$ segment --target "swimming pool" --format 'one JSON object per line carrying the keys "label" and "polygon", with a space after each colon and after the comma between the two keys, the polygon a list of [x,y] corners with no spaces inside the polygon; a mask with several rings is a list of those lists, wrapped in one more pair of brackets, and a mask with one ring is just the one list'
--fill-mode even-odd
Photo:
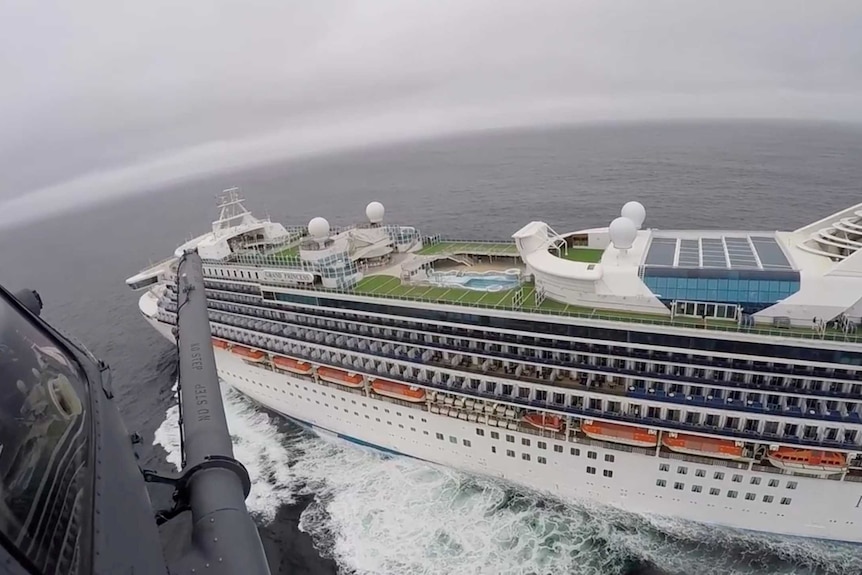
{"label": "swimming pool", "polygon": [[504,271],[472,272],[440,272],[434,273],[429,276],[430,283],[443,287],[457,287],[480,291],[502,291],[518,287],[520,283],[520,270],[513,269]]}

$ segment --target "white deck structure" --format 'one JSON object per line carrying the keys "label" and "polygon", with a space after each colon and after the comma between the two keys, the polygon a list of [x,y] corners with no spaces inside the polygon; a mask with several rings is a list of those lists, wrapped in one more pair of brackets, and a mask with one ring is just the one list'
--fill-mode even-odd
{"label": "white deck structure", "polygon": [[[652,272],[660,277],[662,271],[691,270],[690,277],[725,279],[743,276],[752,279],[798,276],[799,289],[753,313],[756,321],[786,318],[792,325],[809,326],[818,320],[831,321],[842,315],[857,321],[862,315],[862,253],[857,253],[862,244],[862,203],[793,232],[769,231],[635,230],[633,240],[625,242],[625,247],[614,241],[608,228],[589,229],[558,236],[544,222],[531,222],[513,235],[521,257],[535,278],[537,288],[550,298],[576,306],[671,315],[671,310],[661,301],[678,298],[663,298],[645,283],[644,278]],[[579,237],[586,247],[605,249],[600,263],[569,261],[554,254],[554,245],[571,237]],[[737,303],[707,297],[702,302]]]}

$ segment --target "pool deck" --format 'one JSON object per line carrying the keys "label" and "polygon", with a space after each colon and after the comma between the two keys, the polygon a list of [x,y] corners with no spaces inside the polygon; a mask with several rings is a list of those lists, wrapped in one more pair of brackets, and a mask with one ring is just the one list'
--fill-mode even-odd
{"label": "pool deck", "polygon": [[[404,254],[385,269],[378,269],[365,277],[352,289],[345,292],[391,299],[461,305],[476,308],[508,310],[634,324],[642,324],[703,330],[752,334],[784,339],[801,339],[856,343],[862,343],[862,335],[847,334],[832,328],[821,331],[806,327],[778,328],[763,324],[753,327],[740,327],[734,320],[706,319],[655,314],[612,310],[571,305],[549,299],[536,303],[535,290],[532,284],[524,284],[517,288],[489,291],[457,287],[447,287],[401,283],[400,276],[403,262],[412,257],[456,254],[513,257],[518,257],[515,243],[459,241],[440,241],[411,254]],[[298,246],[290,246],[270,255],[251,258],[242,257],[232,264],[283,267],[291,269],[299,267]],[[602,250],[578,247],[569,249],[565,259],[590,263],[600,261]],[[460,269],[477,271],[488,269],[503,272],[499,263],[481,262]],[[323,294],[330,290],[315,288]]]}
{"label": "pool deck", "polygon": [[436,286],[403,284],[399,278],[386,275],[374,275],[363,279],[354,287],[354,292],[371,295],[447,303],[481,304],[491,306],[511,307],[514,294],[519,289],[512,289],[493,292],[456,287],[442,287]]}

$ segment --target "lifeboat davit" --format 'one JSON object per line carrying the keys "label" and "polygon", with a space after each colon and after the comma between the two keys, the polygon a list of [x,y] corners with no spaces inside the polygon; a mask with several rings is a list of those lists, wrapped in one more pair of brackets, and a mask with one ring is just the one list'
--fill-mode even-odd
{"label": "lifeboat davit", "polygon": [[244,346],[234,345],[231,349],[232,353],[236,354],[248,361],[259,362],[263,360],[266,355],[265,351],[248,348]]}
{"label": "lifeboat davit", "polygon": [[338,369],[327,367],[318,367],[318,375],[322,380],[349,387],[356,388],[361,387],[363,383],[363,380],[361,375],[346,372]]}
{"label": "lifeboat davit", "polygon": [[304,362],[291,358],[282,356],[276,356],[273,358],[273,362],[276,368],[295,373],[307,375],[312,372],[312,364]]}
{"label": "lifeboat davit", "polygon": [[673,436],[669,434],[662,437],[662,444],[673,452],[723,459],[737,460],[745,459],[743,446],[734,441],[680,434]]}
{"label": "lifeboat davit", "polygon": [[425,401],[425,390],[420,388],[397,383],[385,380],[378,379],[371,382],[371,387],[374,392],[380,395],[390,397],[409,402],[419,403]]}
{"label": "lifeboat davit", "polygon": [[790,448],[780,448],[769,453],[767,457],[770,463],[779,468],[815,475],[824,476],[844,472],[848,467],[846,458],[842,453],[824,451]]}
{"label": "lifeboat davit", "polygon": [[543,413],[532,413],[524,416],[522,421],[538,429],[551,431],[559,433],[563,431],[564,422],[562,417]]}
{"label": "lifeboat davit", "polygon": [[212,341],[214,348],[223,349],[227,349],[228,347],[228,342],[224,340],[213,337]]}
{"label": "lifeboat davit", "polygon": [[649,448],[657,446],[658,440],[657,435],[651,433],[646,429],[627,425],[601,422],[585,422],[581,425],[581,429],[587,437],[598,440],[638,447]]}

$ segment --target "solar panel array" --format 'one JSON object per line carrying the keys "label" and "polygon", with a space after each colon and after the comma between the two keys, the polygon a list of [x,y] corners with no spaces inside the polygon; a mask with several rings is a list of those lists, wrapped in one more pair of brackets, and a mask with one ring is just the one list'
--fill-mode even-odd
{"label": "solar panel array", "polygon": [[747,270],[792,270],[793,268],[782,249],[774,237],[762,236],[724,236],[717,238],[680,239],[674,238],[652,238],[644,264],[648,266],[687,268],[702,268]]}

